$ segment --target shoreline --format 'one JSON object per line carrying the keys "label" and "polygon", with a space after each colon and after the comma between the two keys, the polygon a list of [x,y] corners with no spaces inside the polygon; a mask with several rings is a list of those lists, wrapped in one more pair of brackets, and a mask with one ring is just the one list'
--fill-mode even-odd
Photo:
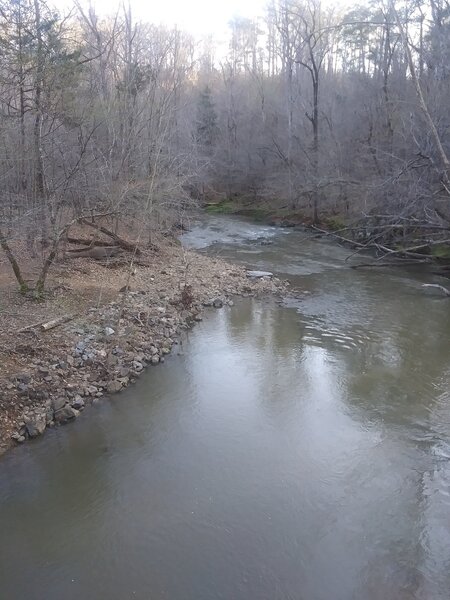
{"label": "shoreline", "polygon": [[[152,265],[137,266],[135,276],[131,278],[130,290],[116,292],[113,300],[101,305],[87,305],[80,314],[48,331],[32,326],[10,332],[10,342],[16,354],[21,354],[12,372],[0,373],[2,387],[0,393],[0,456],[13,447],[44,434],[46,429],[68,423],[101,397],[115,394],[133,383],[150,367],[156,367],[178,342],[182,332],[202,320],[203,309],[210,307],[217,309],[233,304],[232,298],[237,296],[260,297],[285,293],[288,285],[275,278],[249,278],[243,267],[184,248],[166,240],[150,258]],[[90,259],[78,259],[81,264],[88,265],[89,277],[95,282],[99,267]],[[115,281],[126,280],[128,270],[124,267],[122,271],[115,271]]]}

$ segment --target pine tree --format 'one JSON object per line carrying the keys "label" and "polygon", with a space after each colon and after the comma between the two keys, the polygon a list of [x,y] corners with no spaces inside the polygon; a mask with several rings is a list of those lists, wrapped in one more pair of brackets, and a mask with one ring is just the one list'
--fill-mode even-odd
{"label": "pine tree", "polygon": [[206,149],[209,149],[214,146],[217,140],[218,129],[217,122],[217,116],[212,98],[212,93],[210,87],[206,86],[200,93],[197,110],[196,133],[196,139],[198,144]]}

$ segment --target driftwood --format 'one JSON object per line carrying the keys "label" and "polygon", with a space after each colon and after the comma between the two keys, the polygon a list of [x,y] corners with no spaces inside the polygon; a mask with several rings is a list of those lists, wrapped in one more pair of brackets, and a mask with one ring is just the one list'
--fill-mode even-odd
{"label": "driftwood", "polygon": [[433,257],[427,257],[423,254],[414,251],[423,249],[431,245],[446,243],[450,241],[450,240],[431,241],[426,244],[422,244],[407,248],[394,250],[384,245],[378,243],[373,240],[369,241],[364,244],[337,234],[331,231],[324,230],[312,225],[311,228],[327,236],[331,236],[358,249],[345,260],[347,260],[352,256],[363,250],[375,249],[384,253],[384,254],[380,259],[386,256],[405,256],[409,258],[422,260],[424,262],[430,262]]}
{"label": "driftwood", "polygon": [[440,290],[448,297],[450,297],[450,290],[447,288],[439,284],[422,284],[422,287],[427,288],[436,288]]}
{"label": "driftwood", "polygon": [[66,323],[74,319],[78,314],[74,314],[72,315],[65,315],[61,317],[56,318],[49,321],[40,322],[29,325],[18,330],[17,333],[21,333],[27,331],[35,329],[40,329],[44,331],[47,331],[57,327],[58,326]]}
{"label": "driftwood", "polygon": [[100,246],[96,246],[91,248],[72,250],[67,251],[65,255],[68,258],[92,258],[98,260],[102,260],[108,258],[114,257],[120,252],[120,248],[117,246],[110,246],[106,247]]}
{"label": "driftwood", "polygon": [[118,246],[127,251],[132,252],[137,255],[141,255],[141,252],[137,245],[131,243],[125,240],[113,232],[104,227],[90,221],[85,218],[81,218],[80,222],[99,231],[114,240]]}

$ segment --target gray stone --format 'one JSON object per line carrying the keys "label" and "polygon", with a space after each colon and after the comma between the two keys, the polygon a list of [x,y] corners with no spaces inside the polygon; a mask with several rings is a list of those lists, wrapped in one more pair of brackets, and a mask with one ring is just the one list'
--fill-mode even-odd
{"label": "gray stone", "polygon": [[55,412],[55,421],[62,424],[66,423],[76,418],[79,414],[79,412],[70,406],[66,406]]}
{"label": "gray stone", "polygon": [[107,356],[106,361],[107,366],[112,367],[119,363],[118,362],[119,358],[111,353],[110,352]]}
{"label": "gray stone", "polygon": [[110,382],[109,382],[106,389],[109,394],[115,393],[119,392],[122,388],[122,383],[119,381],[115,380]]}
{"label": "gray stone", "polygon": [[71,404],[72,408],[79,410],[85,407],[85,403],[83,399],[80,395],[76,395]]}
{"label": "gray stone", "polygon": [[75,350],[75,352],[79,355],[83,354],[87,344],[83,341],[79,341],[76,345]]}
{"label": "gray stone", "polygon": [[212,304],[214,308],[222,308],[223,306],[223,301],[219,298],[215,298],[217,299],[214,299]]}
{"label": "gray stone", "polygon": [[110,336],[114,334],[115,332],[115,330],[113,328],[109,327],[105,327],[104,331],[105,335]]}
{"label": "gray stone", "polygon": [[254,278],[273,277],[273,273],[266,271],[261,271],[255,270],[253,271],[247,271],[247,277],[252,278]]}
{"label": "gray stone", "polygon": [[50,407],[48,407],[45,414],[46,425],[48,426],[53,420],[54,416],[54,412],[52,408]]}
{"label": "gray stone", "polygon": [[46,426],[46,422],[45,417],[37,417],[28,421],[27,421],[25,425],[27,433],[30,438],[34,438],[40,436],[45,430]]}
{"label": "gray stone", "polygon": [[155,355],[151,360],[151,364],[154,365],[155,365],[159,364],[160,360],[159,356]]}
{"label": "gray stone", "polygon": [[67,399],[64,397],[60,397],[52,399],[51,405],[53,409],[55,412],[63,408],[67,402]]}

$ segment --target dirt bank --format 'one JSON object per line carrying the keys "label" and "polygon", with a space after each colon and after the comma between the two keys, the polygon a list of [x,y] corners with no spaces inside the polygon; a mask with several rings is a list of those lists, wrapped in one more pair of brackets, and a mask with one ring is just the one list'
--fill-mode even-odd
{"label": "dirt bank", "polygon": [[[2,295],[0,313],[0,454],[10,447],[43,434],[46,428],[72,421],[89,405],[102,396],[116,393],[134,381],[149,366],[157,366],[171,350],[182,330],[201,318],[204,308],[218,309],[231,302],[234,295],[264,295],[285,292],[285,285],[275,279],[249,279],[243,268],[190,251],[185,251],[175,242],[165,241],[140,257],[127,291],[122,291],[128,279],[129,270],[124,259],[114,260],[102,265],[91,259],[78,259],[55,266],[49,286],[50,292],[42,304],[21,298],[8,274],[0,283]],[[40,324],[63,316],[73,317],[68,321],[45,332]]]}

